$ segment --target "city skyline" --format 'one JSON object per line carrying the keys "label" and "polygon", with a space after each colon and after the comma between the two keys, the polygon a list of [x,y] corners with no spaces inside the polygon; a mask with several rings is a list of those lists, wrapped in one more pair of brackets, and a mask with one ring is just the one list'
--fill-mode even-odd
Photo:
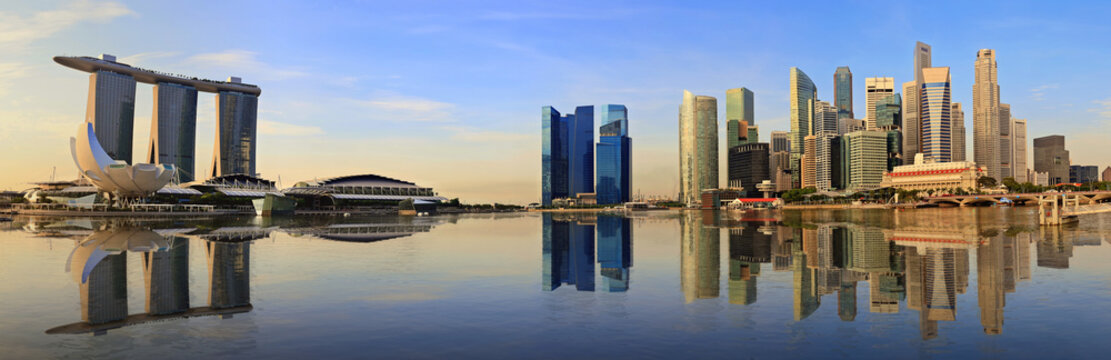
{"label": "city skyline", "polygon": [[[545,104],[624,104],[636,112],[636,125],[629,133],[639,144],[633,156],[633,193],[674,196],[678,190],[675,112],[682,89],[718,97],[727,89],[744,87],[754,92],[755,118],[760,118],[761,138],[789,128],[787,70],[794,65],[811,76],[822,101],[835,102],[831,76],[840,65],[853,69],[853,111],[861,118],[865,77],[892,77],[896,85],[912,80],[907,50],[917,40],[932,46],[932,65],[951,67],[952,102],[966,104],[966,128],[971,127],[973,59],[979,48],[999,51],[1000,97],[1013,107],[1011,116],[1026,120],[1026,139],[1058,134],[1067,137],[1073,163],[1106,166],[1111,159],[1097,151],[1101,136],[1111,131],[1111,99],[1093,80],[1109,72],[1098,64],[1108,45],[1075,41],[1108,29],[1096,15],[1105,4],[1048,10],[1022,4],[999,10],[995,21],[981,22],[972,14],[988,4],[974,4],[967,13],[952,13],[943,8],[899,3],[883,9],[815,4],[814,9],[877,19],[898,30],[882,34],[828,26],[832,20],[816,17],[800,28],[788,28],[789,7],[775,4],[752,8],[720,3],[696,10],[649,3],[634,11],[618,6],[591,12],[559,11],[568,5],[433,6],[417,10],[386,4],[355,5],[324,10],[305,5],[284,5],[257,19],[240,19],[230,15],[257,5],[239,4],[217,10],[215,3],[171,12],[159,4],[62,1],[11,5],[0,14],[9,26],[0,26],[0,43],[12,49],[0,57],[0,151],[10,154],[0,166],[0,189],[22,190],[31,182],[48,180],[55,166],[59,180],[77,177],[65,148],[66,138],[85,113],[88,79],[49,61],[52,56],[113,54],[136,66],[217,79],[235,75],[268,89],[258,105],[258,170],[264,178],[292,181],[343,174],[368,172],[416,180],[465,201],[529,203],[538,198],[539,170],[535,109]],[[208,172],[215,126],[215,102],[198,95],[195,164],[199,178]],[[131,162],[145,162],[153,110],[149,84],[137,88]],[[565,56],[574,39],[589,34],[609,41],[609,46],[585,45],[604,54],[625,52],[635,56],[619,60]],[[243,33],[225,37],[217,30],[184,25],[189,18],[242,23]],[[769,35],[735,50],[713,45],[715,40],[758,30],[772,30]],[[846,48],[811,40],[814,30],[855,41]],[[554,86],[525,84],[520,80],[541,75],[571,78]],[[299,20],[333,19],[308,32],[285,28]],[[559,37],[535,23],[583,24]],[[675,39],[664,30],[684,28],[683,35],[711,34],[704,40]],[[740,13],[747,21],[725,27],[715,20]],[[927,19],[944,14],[951,22],[947,29],[936,29]],[[972,155],[972,131],[968,131],[965,156]],[[454,59],[459,53],[471,57],[464,63],[433,58]],[[723,105],[718,107],[718,120],[728,120]],[[622,31],[650,26],[653,32]],[[469,174],[474,167],[489,169],[481,174]],[[332,35],[345,41],[316,41]],[[431,137],[439,146],[420,146]],[[727,121],[718,121],[719,132],[724,133]],[[728,153],[721,140],[718,154]],[[356,21],[348,13],[365,14]]]}

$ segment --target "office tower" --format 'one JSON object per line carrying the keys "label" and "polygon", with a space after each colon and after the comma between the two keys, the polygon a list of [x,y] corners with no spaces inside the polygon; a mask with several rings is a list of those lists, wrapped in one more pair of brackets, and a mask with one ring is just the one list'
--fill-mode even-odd
{"label": "office tower", "polygon": [[921,152],[938,162],[952,162],[951,143],[952,138],[950,113],[951,109],[951,84],[949,67],[935,67],[922,69],[922,79],[920,104],[921,144]]}
{"label": "office tower", "polygon": [[849,189],[858,190],[871,190],[879,187],[883,174],[886,170],[887,156],[887,133],[880,131],[869,131],[865,130],[846,134],[843,139],[846,143],[846,147],[848,154]]}
{"label": "office tower", "polygon": [[[132,152],[136,82],[135,78],[131,75],[105,70],[99,70],[92,73],[89,77],[89,91],[86,117],[86,121],[93,124],[96,136],[104,150],[113,159],[132,163]],[[115,57],[110,57],[103,60],[115,62]]]}
{"label": "office tower", "polygon": [[620,204],[631,200],[631,140],[628,136],[627,108],[622,105],[610,105],[602,106],[600,134],[597,149],[597,204]]}
{"label": "office tower", "polygon": [[1013,157],[1013,146],[1011,134],[1012,132],[1013,120],[1011,117],[1011,110],[1010,105],[1001,103],[999,106],[999,114],[998,118],[999,122],[999,141],[998,150],[1000,161],[998,181],[1005,178],[1014,176],[1012,167]]}
{"label": "office tower", "polygon": [[809,135],[804,138],[804,154],[801,159],[802,176],[800,180],[802,188],[816,188],[817,184],[816,163],[817,136],[813,135]]}
{"label": "office tower", "polygon": [[756,189],[756,185],[769,178],[770,170],[769,162],[770,158],[769,147],[767,143],[750,143],[731,148],[728,152],[728,180],[730,188],[741,188],[746,197],[762,197],[761,192]]}
{"label": "office tower", "polygon": [[846,189],[849,182],[849,174],[848,153],[845,147],[845,138],[842,136],[824,136],[820,141],[819,146],[824,146],[828,148],[829,156],[830,160],[828,165],[830,174],[830,188],[835,189]]}
{"label": "office tower", "polygon": [[178,182],[185,183],[196,180],[195,167],[196,121],[197,92],[196,87],[167,82],[159,82],[154,87],[154,102],[151,129],[151,134],[146,162],[154,164],[173,164],[177,171]]}
{"label": "office tower", "polygon": [[1012,151],[1013,156],[1012,167],[1015,181],[1022,183],[1030,181],[1028,177],[1026,127],[1027,121],[1024,119],[1013,119],[1012,126],[1012,132],[1011,137],[1013,150]]}
{"label": "office tower", "polygon": [[789,132],[781,131],[773,131],[771,134],[771,152],[773,153],[782,151],[789,152],[790,150],[790,136]]}
{"label": "office tower", "polygon": [[982,49],[977,52],[977,58],[975,62],[975,79],[973,87],[974,159],[977,164],[987,170],[987,176],[997,179],[1002,179],[1001,164],[1002,159],[1000,146],[1001,142],[1000,115],[1000,101],[997,71],[997,65],[994,51],[990,49]]}
{"label": "office tower", "polygon": [[876,110],[875,106],[882,100],[894,94],[894,82],[892,77],[874,77],[865,79],[866,91],[866,128],[869,130],[874,130],[879,128],[876,123]]}
{"label": "office tower", "polygon": [[1093,182],[1099,180],[1099,173],[1098,166],[1070,165],[1069,170],[1069,182],[1074,183],[1081,183],[1081,184]]}
{"label": "office tower", "polygon": [[188,275],[189,239],[182,237],[170,237],[170,246],[166,249],[146,252],[142,254],[142,261],[146,292],[145,312],[154,315],[170,314],[184,312],[190,308],[189,302]]}
{"label": "office tower", "polygon": [[754,116],[754,107],[753,92],[746,88],[727,89],[726,94],[727,140],[727,150],[742,144],[758,142],[758,136]]}
{"label": "office tower", "polygon": [[854,118],[853,108],[852,81],[852,74],[848,66],[841,66],[836,69],[834,76],[834,102],[837,112],[837,119]]}
{"label": "office tower", "polygon": [[[681,249],[681,287],[685,301],[689,303],[699,299],[717,298],[720,293],[719,283],[720,279],[720,229],[703,224],[702,218],[695,211],[685,211],[679,216],[681,235],[680,245]],[[716,216],[711,213],[703,216]]]}
{"label": "office tower", "polygon": [[814,115],[814,102],[817,97],[817,89],[808,76],[796,67],[791,67],[790,72],[790,93],[789,97],[791,130],[790,144],[792,188],[798,188],[801,184],[801,161],[804,154],[804,137],[811,135]]}
{"label": "office tower", "polygon": [[1111,166],[1108,166],[1102,173],[1102,181],[1107,182],[1111,182]]}
{"label": "office tower", "polygon": [[914,54],[914,71],[915,81],[920,83],[923,81],[921,71],[923,69],[932,67],[932,50],[931,46],[921,42],[916,42]]}
{"label": "office tower", "polygon": [[250,256],[250,242],[240,242],[236,243],[215,241],[207,241],[205,245],[210,279],[209,304],[211,308],[218,309],[250,305],[250,276],[249,272]]}
{"label": "office tower", "polygon": [[789,169],[790,167],[790,155],[788,151],[771,152],[769,163],[769,179],[776,184],[776,192],[780,192],[790,190],[791,178]]}
{"label": "office tower", "polygon": [[839,130],[838,109],[827,102],[815,100],[814,105],[814,122],[812,125],[812,135],[829,134],[837,134]]}
{"label": "office tower", "polygon": [[864,119],[854,119],[846,118],[839,120],[838,129],[838,134],[843,135],[852,132],[866,130],[866,123]]}
{"label": "office tower", "polygon": [[1051,135],[1034,139],[1034,168],[1035,172],[1044,172],[1048,173],[1048,184],[1051,186],[1069,181],[1069,172],[1070,162],[1069,151],[1065,150],[1065,137],[1060,135]]}
{"label": "office tower", "polygon": [[217,120],[213,162],[211,170],[212,177],[236,174],[243,174],[256,177],[256,144],[257,122],[257,95],[232,91],[220,91],[216,98]]}
{"label": "office tower", "polygon": [[600,266],[604,290],[610,292],[624,292],[628,290],[630,280],[629,276],[632,263],[632,251],[631,247],[632,233],[632,226],[629,218],[618,216],[599,216],[597,223],[597,260]]}
{"label": "office tower", "polygon": [[680,144],[680,189],[679,200],[691,208],[700,203],[702,190],[719,188],[718,169],[717,100],[709,96],[696,96],[685,90],[679,116]]}
{"label": "office tower", "polygon": [[542,127],[542,205],[550,205],[553,199],[573,197],[580,193],[594,193],[594,161],[593,106],[578,106],[574,114],[561,115],[559,111],[550,106],[544,106],[541,113]]}
{"label": "office tower", "polygon": [[890,171],[896,166],[902,165],[903,138],[902,127],[902,102],[899,94],[893,94],[876,102],[875,107],[877,130],[886,132],[887,136],[887,151],[888,155],[887,166],[887,170]]}
{"label": "office tower", "polygon": [[838,175],[841,173],[836,169],[839,165],[840,156],[836,145],[839,137],[836,133],[823,133],[818,135],[814,135],[815,139],[814,151],[814,185],[820,191],[824,191],[836,189],[834,185],[834,174]]}
{"label": "office tower", "polygon": [[964,114],[960,103],[953,103],[951,111],[952,123],[953,142],[952,146],[953,162],[965,161],[966,157],[966,133],[964,123]]}
{"label": "office tower", "polygon": [[561,115],[556,109],[550,106],[544,106],[541,113],[542,127],[542,181],[541,185],[542,195],[542,204],[549,207],[552,203],[552,199],[569,198],[568,153],[568,128]]}
{"label": "office tower", "polygon": [[919,109],[918,100],[921,94],[916,81],[903,83],[903,107],[902,111],[903,125],[903,150],[901,155],[910,162],[920,150],[921,126],[919,116]]}

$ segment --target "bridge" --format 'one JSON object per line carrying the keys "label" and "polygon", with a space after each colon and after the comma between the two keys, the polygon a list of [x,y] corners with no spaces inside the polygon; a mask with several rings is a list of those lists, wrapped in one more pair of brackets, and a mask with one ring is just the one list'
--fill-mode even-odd
{"label": "bridge", "polygon": [[[1079,215],[1097,214],[1107,212],[1111,212],[1111,203],[1099,203],[1087,197],[1066,193],[1058,196],[1039,200],[1038,204],[1039,208],[1038,216],[1040,225],[1060,225],[1064,223],[1077,222]],[[1082,201],[1086,202],[1086,205],[1079,205]]]}
{"label": "bridge", "polygon": [[1080,203],[1087,204],[1094,204],[1106,201],[1111,200],[1111,191],[1075,191],[1077,192],[1057,193],[1030,193],[1008,194],[962,195],[954,195],[932,196],[924,198],[927,203],[942,206],[988,206],[1000,203],[1005,198],[1015,203],[1024,205],[1028,202],[1041,202],[1053,198],[1058,198],[1066,194]]}

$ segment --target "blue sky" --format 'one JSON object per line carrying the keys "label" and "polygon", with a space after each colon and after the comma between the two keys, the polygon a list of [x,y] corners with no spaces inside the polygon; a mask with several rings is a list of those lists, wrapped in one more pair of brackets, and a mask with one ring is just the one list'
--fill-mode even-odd
{"label": "blue sky", "polygon": [[[470,201],[533,202],[539,197],[539,107],[549,104],[567,112],[579,104],[627,104],[634,147],[634,187],[645,194],[673,194],[677,186],[677,112],[682,90],[718,97],[723,115],[725,89],[743,86],[755,91],[757,123],[765,140],[773,130],[788,130],[788,68],[798,66],[816,82],[820,99],[832,100],[832,74],[837,66],[848,65],[854,73],[855,108],[863,108],[863,78],[889,75],[899,84],[911,78],[913,42],[922,41],[933,46],[933,66],[951,66],[955,101],[966,104],[966,126],[972,139],[971,91],[976,50],[987,47],[997,50],[1002,101],[1011,104],[1013,116],[1029,120],[1029,137],[1065,134],[1074,163],[1111,166],[1111,152],[1102,146],[1111,130],[1111,92],[1108,88],[1111,27],[1105,22],[1111,6],[1103,2],[1048,3],[1044,2],[809,2],[704,1],[693,7],[689,2],[465,2],[461,1],[349,2],[118,2],[68,1],[3,2],[0,12],[0,120],[0,189],[18,189],[49,177],[53,165],[62,179],[76,176],[66,143],[84,117],[88,76],[53,63],[51,56],[113,54],[132,65],[217,79],[233,75],[263,87],[260,103],[259,172],[288,186],[295,181],[355,173],[377,173],[435,187],[441,194]],[[198,105],[198,168],[205,169],[211,158],[214,110],[211,96],[204,95]],[[138,86],[134,153],[145,152],[152,104],[150,85]]]}

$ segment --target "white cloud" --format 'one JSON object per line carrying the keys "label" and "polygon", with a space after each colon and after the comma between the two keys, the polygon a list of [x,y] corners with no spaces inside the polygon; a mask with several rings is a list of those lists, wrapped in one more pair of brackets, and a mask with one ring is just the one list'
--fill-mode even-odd
{"label": "white cloud", "polygon": [[124,15],[135,15],[135,13],[124,5],[116,2],[97,2],[85,0],[71,2],[57,9],[37,12],[27,17],[23,17],[5,12],[0,12],[0,45],[24,45],[33,41],[49,37],[58,32],[80,23],[87,22],[104,23]]}
{"label": "white cloud", "polygon": [[371,110],[370,117],[377,120],[405,122],[454,122],[455,120],[452,114],[455,108],[454,104],[418,97],[406,96],[398,94],[385,92],[380,92],[368,100],[355,100],[356,103]]}
{"label": "white cloud", "polygon": [[1057,84],[1047,84],[1031,89],[1030,90],[1031,94],[1031,98],[1035,101],[1044,101],[1044,96],[1047,90],[1056,89],[1060,86]]}
{"label": "white cloud", "polygon": [[1102,117],[1107,119],[1111,119],[1111,97],[1101,100],[1094,100],[1093,103],[1098,104],[1097,108],[1089,109],[1090,112],[1096,112]]}
{"label": "white cloud", "polygon": [[8,87],[10,81],[15,79],[27,77],[31,68],[32,67],[19,63],[0,63],[0,96],[6,95]]}
{"label": "white cloud", "polygon": [[258,131],[262,134],[266,135],[287,136],[298,136],[321,135],[325,133],[321,128],[313,126],[307,126],[270,121],[263,119],[259,119],[258,124]]}
{"label": "white cloud", "polygon": [[[233,49],[220,52],[198,54],[188,58],[185,62],[194,65],[205,68],[219,68],[234,71],[268,80],[280,80],[303,77],[309,75],[305,72],[284,68],[279,68],[258,60],[256,52],[239,49]],[[250,78],[244,81],[250,83]]]}

